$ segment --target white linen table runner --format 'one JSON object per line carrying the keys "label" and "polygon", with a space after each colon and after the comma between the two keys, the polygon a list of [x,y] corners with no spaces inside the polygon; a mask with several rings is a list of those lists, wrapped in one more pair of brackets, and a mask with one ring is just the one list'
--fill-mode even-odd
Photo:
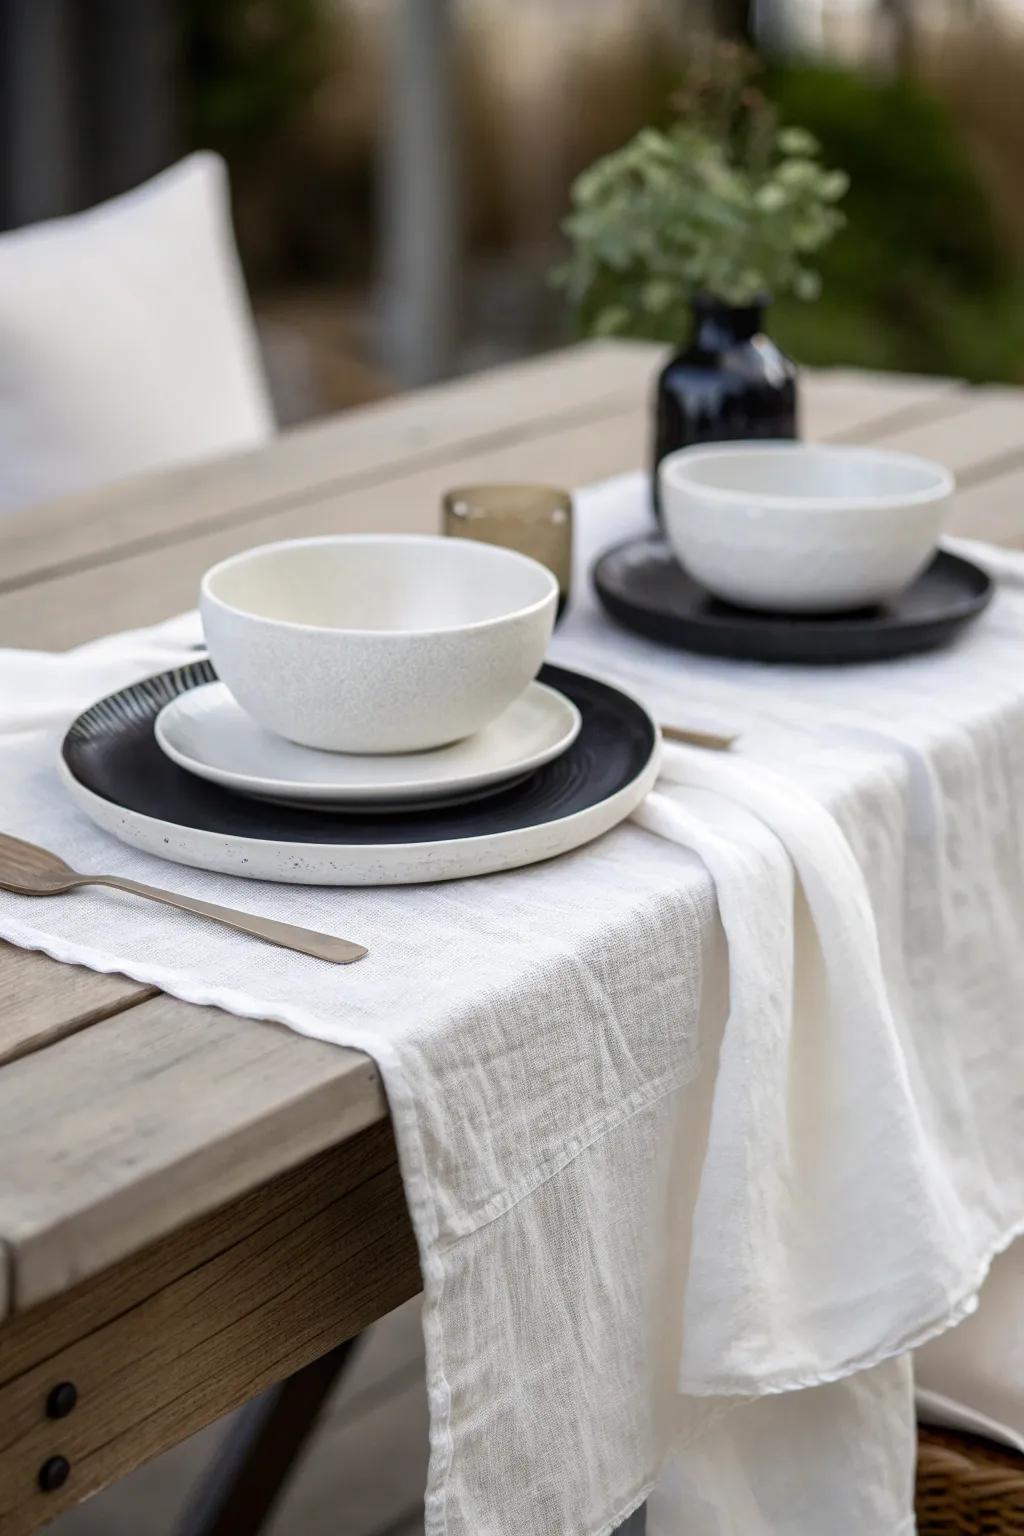
{"label": "white linen table runner", "polygon": [[[953,650],[882,665],[820,669],[773,668],[686,656],[617,630],[597,610],[586,574],[599,549],[649,527],[644,479],[629,475],[579,496],[576,595],[552,658],[624,682],[664,721],[742,730],[741,748],[727,759],[680,750],[634,821],[573,855],[523,871],[434,887],[331,890],[241,882],[160,862],[111,842],[66,801],[53,770],[60,723],[103,691],[179,659],[199,634],[193,617],[59,658],[0,652],[0,827],[49,846],[78,866],[116,872],[360,939],[370,957],[342,971],[105,891],[42,903],[0,895],[0,937],[102,970],[121,971],[177,995],[370,1052],[384,1075],[422,1261],[432,1434],[427,1536],[605,1536],[649,1494],[674,1447],[692,1452],[652,1502],[652,1536],[782,1529],[795,1536],[912,1530],[907,1449],[885,1452],[909,1389],[904,1352],[969,1313],[991,1259],[1024,1225],[1024,557],[974,549],[1001,577],[994,605]],[[877,1479],[854,1478],[851,1457],[814,1450],[816,1473],[794,1500],[778,1470],[801,1402],[833,1404],[839,1448],[874,1415],[881,1431]],[[724,1506],[757,1461],[755,1441],[767,1448],[745,1515]],[[804,1425],[821,1439],[830,1420],[812,1409]]]}

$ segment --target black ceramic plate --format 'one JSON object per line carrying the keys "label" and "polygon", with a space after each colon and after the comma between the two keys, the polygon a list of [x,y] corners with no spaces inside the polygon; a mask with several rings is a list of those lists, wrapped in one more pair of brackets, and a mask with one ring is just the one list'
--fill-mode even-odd
{"label": "black ceramic plate", "polygon": [[700,653],[769,662],[826,663],[863,662],[891,658],[944,644],[984,609],[993,594],[992,578],[964,558],[940,550],[931,564],[904,593],[885,606],[832,615],[789,615],[739,608],[710,596],[678,563],[665,542],[655,536],[628,541],[607,551],[595,564],[592,580],[607,611],[625,626],[659,642]]}
{"label": "black ceramic plate", "polygon": [[65,778],[73,795],[97,823],[135,846],[179,861],[256,877],[323,883],[396,883],[511,867],[579,845],[630,812],[654,779],[658,733],[641,704],[610,685],[570,670],[545,665],[539,679],[563,692],[581,710],[582,729],[565,754],[488,798],[453,807],[351,814],[284,806],[243,797],[193,776],[170,761],[157,745],[152,725],[161,708],[179,694],[216,678],[211,662],[204,659],[131,686],[91,706],[72,724],[61,747]]}

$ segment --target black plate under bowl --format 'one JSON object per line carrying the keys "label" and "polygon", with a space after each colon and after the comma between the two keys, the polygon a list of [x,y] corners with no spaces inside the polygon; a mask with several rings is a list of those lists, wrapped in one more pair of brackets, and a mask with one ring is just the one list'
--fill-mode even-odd
{"label": "black plate under bowl", "polygon": [[561,819],[602,802],[636,779],[655,749],[655,731],[649,716],[638,703],[612,686],[579,673],[547,665],[538,680],[560,691],[579,708],[583,724],[573,744],[559,757],[494,795],[458,806],[357,814],[289,807],[247,798],[193,776],[169,760],[157,745],[153,727],[157,714],[172,698],[217,678],[211,662],[203,659],[127,687],[89,707],[69,728],[61,749],[66,767],[81,785],[114,805],[187,828],[276,842],[355,845],[444,841],[517,830]]}
{"label": "black plate under bowl", "polygon": [[832,615],[788,615],[740,608],[714,598],[680,566],[667,544],[657,536],[630,540],[605,552],[593,566],[594,587],[607,611],[624,626],[658,641],[695,652],[757,661],[829,664],[881,660],[936,647],[949,641],[985,608],[993,592],[992,578],[971,562],[945,551],[938,552],[929,567],[901,594],[887,605]]}

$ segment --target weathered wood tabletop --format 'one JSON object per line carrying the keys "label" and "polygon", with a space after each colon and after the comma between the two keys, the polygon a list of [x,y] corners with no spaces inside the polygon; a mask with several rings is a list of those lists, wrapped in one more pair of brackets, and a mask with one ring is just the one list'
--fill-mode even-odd
{"label": "weathered wood tabletop", "polygon": [[[95,974],[0,945],[0,1532],[19,1536],[359,1330],[418,1289],[418,1268],[381,1086],[367,1058],[264,1025],[178,1002],[122,977]],[[533,478],[577,487],[644,462],[648,388],[658,353],[644,345],[590,344],[437,388],[285,435],[263,451],[124,484],[0,520],[0,646],[63,649],[112,630],[145,625],[194,605],[200,573],[215,560],[258,541],[331,531],[436,529],[440,492],[457,482]],[[959,476],[955,529],[1006,544],[1024,543],[1024,390],[961,387],[952,381],[834,372],[804,378],[804,435],[830,441],[874,442],[943,459]],[[53,1417],[52,1388],[69,1380],[78,1388],[78,1405],[65,1417]],[[71,1467],[62,1487],[41,1491],[39,1470],[58,1455]]]}

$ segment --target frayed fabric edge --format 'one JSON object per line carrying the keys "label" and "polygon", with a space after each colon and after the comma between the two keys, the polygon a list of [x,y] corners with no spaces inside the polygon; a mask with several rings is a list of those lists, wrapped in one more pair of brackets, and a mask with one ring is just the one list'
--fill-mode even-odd
{"label": "frayed fabric edge", "polygon": [[871,1369],[901,1355],[914,1351],[956,1326],[977,1310],[979,1294],[995,1259],[1024,1235],[1024,1214],[1001,1231],[986,1245],[981,1256],[975,1261],[970,1277],[943,1311],[896,1341],[864,1354],[827,1371],[783,1376],[752,1382],[747,1378],[716,1379],[712,1382],[687,1380],[680,1390],[683,1395],[702,1399],[741,1396],[749,1399],[770,1396],[827,1385]]}

